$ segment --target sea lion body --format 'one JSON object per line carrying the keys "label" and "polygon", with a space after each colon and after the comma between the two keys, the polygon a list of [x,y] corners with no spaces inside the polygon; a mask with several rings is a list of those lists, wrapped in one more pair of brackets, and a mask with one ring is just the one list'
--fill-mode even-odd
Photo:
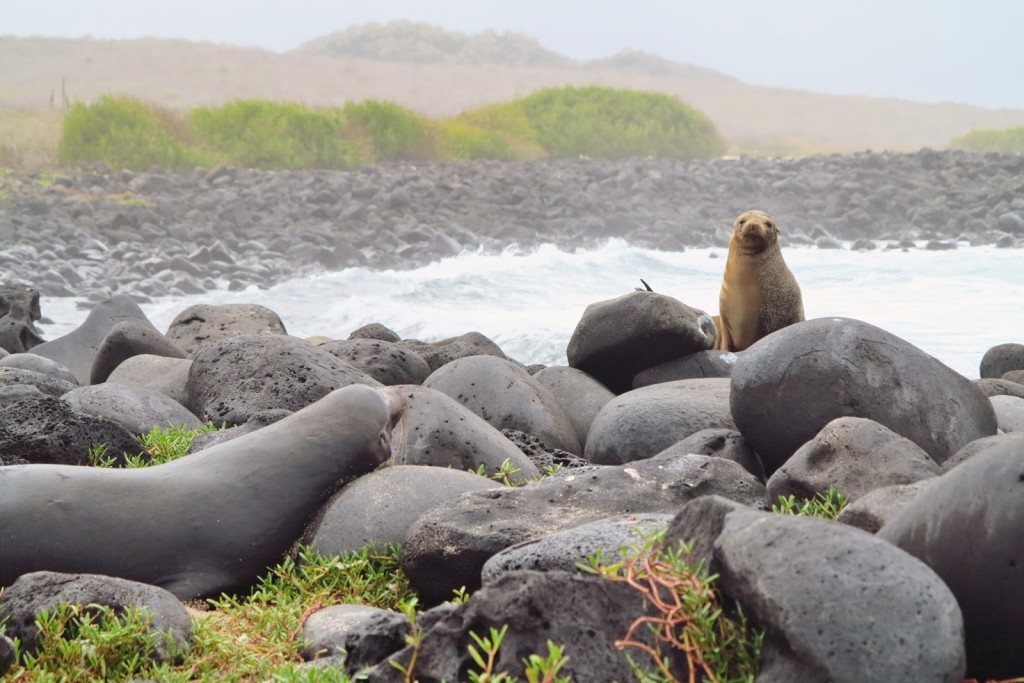
{"label": "sea lion body", "polygon": [[306,525],[341,483],[373,470],[390,455],[390,432],[402,409],[370,387],[356,385],[334,391],[323,399],[268,427],[165,464],[142,469],[114,469],[49,465],[0,466],[0,586],[10,585],[20,575],[38,570],[109,575],[161,586],[185,601],[249,587],[266,567],[278,562],[303,532]]}
{"label": "sea lion body", "polygon": [[778,241],[778,229],[771,217],[761,211],[749,211],[740,215],[734,223],[734,233],[731,239],[720,294],[720,317],[716,319],[719,329],[718,349],[726,351],[742,351],[763,337],[787,326],[805,319],[800,289],[792,273],[784,261]]}

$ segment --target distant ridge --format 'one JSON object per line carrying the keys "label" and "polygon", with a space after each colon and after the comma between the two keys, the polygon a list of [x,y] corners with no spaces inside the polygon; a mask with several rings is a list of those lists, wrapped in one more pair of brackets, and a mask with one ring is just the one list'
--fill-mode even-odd
{"label": "distant ridge", "polygon": [[1024,125],[1024,109],[989,109],[957,103],[929,104],[896,99],[837,95],[747,84],[711,69],[679,63],[649,53],[627,50],[601,60],[577,61],[546,48],[531,36],[491,31],[470,35],[412,21],[357,26],[313,40],[285,54],[257,48],[167,39],[20,38],[0,36],[0,146],[22,143],[10,122],[26,111],[59,110],[65,99],[92,101],[104,94],[127,94],[180,110],[245,97],[297,102],[315,106],[335,106],[366,99],[388,100],[433,116],[454,115],[467,109],[521,97],[542,88],[567,85],[597,85],[670,94],[707,115],[735,152],[792,156],[823,152],[848,152],[866,149],[914,150],[924,146],[945,147],[955,138],[977,128],[998,129]]}

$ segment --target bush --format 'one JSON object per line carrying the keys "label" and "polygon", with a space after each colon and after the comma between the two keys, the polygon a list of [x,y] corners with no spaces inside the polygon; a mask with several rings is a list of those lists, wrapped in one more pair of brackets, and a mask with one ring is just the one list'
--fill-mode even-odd
{"label": "bush", "polygon": [[525,113],[520,107],[509,104],[499,104],[469,111],[447,121],[444,126],[452,156],[461,160],[484,159],[515,160],[527,160],[545,158],[549,153],[537,142],[537,134]]}
{"label": "bush", "polygon": [[374,159],[378,161],[421,161],[436,160],[439,155],[439,132],[429,120],[397,104],[374,100],[347,104],[342,111],[349,136],[361,140],[372,149]]}
{"label": "bush", "polygon": [[537,143],[554,157],[586,156],[596,158],[615,159],[642,156],[662,158],[709,158],[723,154],[726,148],[711,122],[705,116],[671,96],[654,93],[591,86],[545,89],[504,106],[520,110],[532,129]]}
{"label": "bush", "polygon": [[143,169],[156,164],[170,169],[194,167],[202,162],[201,156],[185,145],[186,132],[180,122],[168,112],[136,99],[125,97],[103,96],[94,104],[75,103],[65,118],[58,152],[62,161],[71,163],[90,162],[101,162],[113,168]]}
{"label": "bush", "polygon": [[193,110],[188,117],[190,126],[205,147],[223,163],[262,168],[349,168],[365,160],[357,144],[344,138],[344,118],[339,110],[315,110],[296,104],[257,100],[237,100],[218,107],[204,107]]}
{"label": "bush", "polygon": [[993,129],[977,129],[955,139],[951,142],[951,147],[970,151],[981,152],[1014,153],[1024,153],[1024,127],[1017,127],[999,130]]}

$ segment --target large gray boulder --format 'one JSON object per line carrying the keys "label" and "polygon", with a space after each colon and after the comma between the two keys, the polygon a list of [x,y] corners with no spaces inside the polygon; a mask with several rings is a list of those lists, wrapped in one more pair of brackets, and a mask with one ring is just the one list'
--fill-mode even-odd
{"label": "large gray boulder", "polygon": [[765,472],[759,457],[736,430],[723,428],[710,428],[697,431],[658,454],[666,457],[671,456],[689,454],[705,455],[723,458],[736,462],[762,482],[766,480]]}
{"label": "large gray boulder", "polygon": [[[31,370],[5,366],[0,368],[0,387],[7,387],[20,385],[33,387],[50,396],[59,397],[76,388],[78,384],[55,377],[51,374],[47,374]],[[29,354],[16,354],[20,356]]]}
{"label": "large gray boulder", "polygon": [[384,385],[421,384],[431,373],[430,367],[422,357],[414,351],[403,348],[391,342],[381,340],[359,339],[353,339],[342,341],[334,341],[319,345],[319,349],[329,353],[367,374]]}
{"label": "large gray boulder", "polygon": [[120,294],[95,306],[81,325],[63,337],[36,346],[32,349],[33,353],[53,360],[69,369],[83,386],[90,383],[93,363],[105,337],[120,322],[133,321],[159,334],[139,307],[129,296]]}
{"label": "large gray boulder", "polygon": [[462,358],[480,355],[485,355],[508,359],[497,344],[483,334],[473,331],[459,336],[431,342],[424,342],[417,340],[403,340],[396,342],[399,346],[412,350],[427,362],[432,372],[449,363]]}
{"label": "large gray boulder", "polygon": [[702,505],[701,514],[691,514],[686,505],[679,515],[687,526],[673,522],[669,535],[686,541],[692,535],[705,552],[710,552],[709,570],[720,576],[717,585],[724,595],[737,602],[754,625],[766,631],[758,682],[818,681],[942,681],[958,683],[964,674],[963,621],[955,598],[939,577],[929,567],[884,541],[853,527],[814,518],[764,513],[701,499],[690,505]]}
{"label": "large gray boulder", "polygon": [[723,377],[730,377],[735,362],[738,357],[736,353],[718,350],[706,350],[692,353],[666,362],[651,368],[642,371],[635,376],[632,383],[634,389],[659,383],[688,379]]}
{"label": "large gray boulder", "polygon": [[1024,432],[1024,398],[1002,395],[1004,396],[994,396],[989,399],[995,412],[998,427],[1003,433]]}
{"label": "large gray boulder", "polygon": [[852,416],[871,419],[916,443],[939,464],[970,441],[996,433],[993,408],[981,391],[968,380],[905,341],[877,327],[853,319],[823,318],[794,324],[765,337],[741,354],[733,371],[730,402],[736,426],[761,457],[769,474],[780,468],[791,455],[837,417]]}
{"label": "large gray boulder", "polygon": [[20,639],[22,652],[34,652],[39,646],[36,618],[44,612],[52,612],[62,604],[107,606],[119,614],[129,607],[146,610],[150,618],[149,628],[153,633],[167,634],[170,639],[156,638],[154,655],[157,660],[169,659],[187,650],[192,644],[192,622],[183,604],[173,595],[162,588],[119,578],[87,574],[70,574],[42,571],[23,575],[5,589],[0,600],[0,622],[6,621],[6,629],[9,636]]}
{"label": "large gray boulder", "polygon": [[339,555],[357,551],[368,545],[382,547],[403,542],[411,526],[427,511],[466,492],[487,490],[502,486],[495,481],[473,473],[450,468],[406,465],[387,467],[363,476],[344,487],[323,508],[307,533],[307,543],[323,555]]}
{"label": "large gray boulder", "polygon": [[1024,432],[1012,432],[1004,434],[998,434],[973,441],[962,448],[955,454],[941,464],[941,468],[943,472],[947,472],[996,443],[1001,443],[1007,440],[1016,438],[1020,439],[1024,439]]}
{"label": "large gray boulder", "polygon": [[522,483],[538,475],[538,470],[524,453],[498,430],[465,407],[441,392],[423,386],[399,385],[381,390],[385,396],[402,398],[406,406],[405,413],[392,432],[392,464],[427,465],[475,471],[482,466],[487,474],[497,474],[505,461],[517,471],[512,480]]}
{"label": "large gray boulder", "polygon": [[812,439],[798,449],[769,479],[767,485],[770,501],[789,495],[804,500],[823,494],[832,486],[849,501],[854,501],[878,488],[891,485],[908,484],[936,476],[940,473],[940,468],[919,446],[872,420],[854,417],[842,417],[830,422]]}
{"label": "large gray boulder", "polygon": [[546,446],[580,455],[582,451],[574,426],[552,393],[524,370],[510,361],[492,356],[479,355],[454,360],[435,371],[423,382],[423,386],[443,393],[457,401],[498,429],[516,429],[535,436]]}
{"label": "large gray boulder", "polygon": [[135,320],[129,320],[118,323],[110,330],[99,345],[90,373],[90,384],[99,384],[107,380],[112,372],[123,362],[129,358],[140,355],[153,355],[172,358],[185,358],[186,354],[171,341],[148,324]]}
{"label": "large gray boulder", "polygon": [[486,561],[482,570],[482,583],[486,585],[493,582],[504,573],[521,570],[574,572],[591,557],[599,554],[608,562],[613,563],[621,559],[623,549],[629,552],[640,547],[654,534],[665,530],[672,519],[672,514],[630,514],[613,516],[514,545],[499,552]]}
{"label": "large gray boulder", "polygon": [[201,426],[201,422],[183,406],[164,394],[154,390],[130,387],[111,383],[78,388],[61,396],[61,401],[78,413],[104,418],[120,424],[133,434],[140,435],[147,433],[154,428],[182,427],[195,428]]}
{"label": "large gray boulder", "polygon": [[592,423],[583,457],[595,463],[604,465],[620,464],[651,457],[704,428],[734,428],[729,406],[729,379],[684,380],[658,384],[630,391],[617,397],[602,408]]}
{"label": "large gray boulder", "polygon": [[616,396],[602,384],[584,372],[567,366],[550,366],[540,370],[532,375],[534,379],[549,390],[564,410],[575,429],[580,444],[585,444],[591,424],[602,407]]}
{"label": "large gray boulder", "polygon": [[53,360],[31,353],[16,353],[0,358],[0,367],[18,369],[37,372],[78,386],[78,379],[70,370]]}
{"label": "large gray boulder", "polygon": [[898,515],[881,528],[878,535],[926,563],[942,578],[956,597],[964,616],[969,676],[983,680],[1007,678],[1024,673],[1024,650],[1020,646],[1020,634],[1024,632],[1024,530],[1024,439],[1004,437],[937,479]]}
{"label": "large gray boulder", "polygon": [[984,355],[980,364],[980,377],[999,379],[1007,372],[1024,369],[1024,344],[1016,343],[1005,343],[990,348]]}
{"label": "large gray boulder", "polygon": [[654,458],[621,466],[596,466],[567,470],[520,488],[503,488],[468,494],[435,507],[422,516],[408,532],[400,562],[413,585],[426,601],[436,603],[449,598],[454,590],[464,586],[471,591],[480,585],[483,564],[498,552],[513,545],[610,516],[623,514],[675,512],[682,504],[701,495],[718,494],[759,508],[767,505],[764,487],[739,465],[724,459],[695,455],[672,458]]}
{"label": "large gray boulder", "polygon": [[302,340],[277,334],[234,334],[228,337],[204,343],[195,354],[188,376],[187,393],[198,415],[205,420],[232,425],[244,424],[253,414],[270,409],[298,410],[313,403],[336,389],[357,383],[380,388],[380,383],[362,372]]}
{"label": "large gray boulder", "polygon": [[[568,659],[560,674],[573,681],[633,681],[634,675],[627,654],[615,646],[634,621],[646,613],[641,593],[623,583],[577,573],[520,571],[505,573],[473,595],[469,601],[456,607],[431,627],[424,630],[412,671],[417,681],[466,681],[464,672],[477,666],[471,661],[466,644],[472,642],[469,634],[486,635],[489,628],[507,625],[508,630],[497,656],[495,671],[505,671],[516,680],[524,680],[524,660],[534,653],[546,655],[549,642],[565,645]],[[368,680],[400,683],[404,679],[390,661],[409,666],[413,650],[407,647],[368,671]],[[639,638],[649,643],[649,637],[641,631]]]}
{"label": "large gray boulder", "polygon": [[930,478],[907,484],[898,484],[875,489],[846,506],[837,517],[836,521],[859,528],[870,533],[877,533],[887,522],[895,517],[936,479]]}
{"label": "large gray boulder", "polygon": [[215,305],[199,304],[190,306],[178,314],[170,324],[166,337],[182,350],[191,355],[205,344],[239,335],[287,335],[285,327],[279,316],[268,308],[255,304],[237,304]]}
{"label": "large gray boulder", "polygon": [[59,399],[43,393],[32,387],[13,386],[0,389],[0,459],[22,459],[31,463],[87,465],[89,452],[94,445],[107,445],[107,454],[116,458],[141,452],[141,446],[132,433],[122,425],[107,419],[76,412]]}
{"label": "large gray boulder", "polygon": [[1024,384],[1022,384],[1003,379],[990,379],[982,378],[973,382],[986,396],[990,397],[1002,395],[1012,396],[1020,398],[1024,398]]}
{"label": "large gray boulder", "polygon": [[130,387],[158,391],[193,411],[193,407],[187,389],[188,376],[192,363],[192,359],[181,359],[146,354],[130,357],[120,364],[108,377],[107,382]]}
{"label": "large gray boulder", "polygon": [[631,390],[633,379],[639,372],[679,357],[713,348],[717,339],[717,332],[713,319],[702,311],[694,309],[671,297],[653,292],[638,291],[588,305],[570,339],[567,350],[569,365],[590,374],[616,394]]}

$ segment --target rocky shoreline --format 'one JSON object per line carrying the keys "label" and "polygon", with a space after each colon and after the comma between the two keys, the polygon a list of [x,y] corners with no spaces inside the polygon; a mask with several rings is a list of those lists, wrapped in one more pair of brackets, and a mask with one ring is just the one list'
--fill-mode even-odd
{"label": "rocky shoreline", "polygon": [[265,287],[296,276],[354,266],[393,269],[416,267],[468,249],[498,251],[513,243],[525,248],[548,242],[566,248],[589,247],[615,236],[638,246],[670,250],[728,244],[732,218],[741,210],[759,206],[781,221],[785,243],[835,248],[842,239],[857,248],[874,248],[873,239],[906,249],[923,240],[933,249],[955,248],[955,242],[1024,247],[1024,157],[923,150],[915,154],[870,153],[789,159],[723,159],[705,162],[567,160],[523,163],[395,164],[344,171],[268,171],[228,168],[177,173],[154,169],[137,173],[92,167],[57,174],[0,176],[0,267],[9,281],[31,282],[45,296],[76,296],[95,302],[123,292],[142,302],[151,297],[196,294],[222,286],[238,291],[249,285]]}
{"label": "rocky shoreline", "polygon": [[[618,644],[636,621],[666,615],[613,570],[597,562],[597,575],[577,569],[600,552],[607,560],[652,531],[670,548],[685,541],[695,567],[664,578],[691,585],[698,570],[718,575],[712,598],[743,613],[762,636],[756,681],[893,681],[1009,678],[1024,673],[1024,554],[1024,344],[1003,344],[986,352],[979,380],[970,381],[902,339],[862,321],[828,317],[790,325],[735,355],[713,350],[717,331],[704,313],[663,294],[637,291],[587,308],[569,341],[568,366],[523,366],[479,332],[434,342],[403,339],[381,324],[366,325],[343,340],[290,337],[276,313],[259,305],[191,306],[161,333],[125,294],[98,304],[78,330],[0,359],[0,517],[2,521],[0,671],[13,660],[11,638],[35,647],[34,617],[62,602],[148,609],[182,657],[193,647],[193,617],[180,603],[245,589],[299,542],[329,557],[399,543],[399,567],[426,609],[413,616],[368,606],[314,605],[292,637],[310,666],[365,673],[371,681],[409,681],[396,667],[412,667],[418,680],[463,680],[474,665],[466,646],[473,635],[508,626],[497,669],[522,678],[530,653],[544,653],[550,641],[567,649],[560,673],[575,681],[632,680],[632,668]],[[194,439],[189,456],[147,468],[90,467],[89,446],[103,442],[110,465],[128,461],[139,436],[154,427],[196,427],[210,420],[227,428]],[[642,636],[679,680],[711,670],[665,641]],[[827,520],[779,513],[772,506],[784,501],[841,500]],[[10,286],[2,292],[6,306],[28,319],[38,316],[38,293]],[[170,658],[158,648],[142,657]]]}

